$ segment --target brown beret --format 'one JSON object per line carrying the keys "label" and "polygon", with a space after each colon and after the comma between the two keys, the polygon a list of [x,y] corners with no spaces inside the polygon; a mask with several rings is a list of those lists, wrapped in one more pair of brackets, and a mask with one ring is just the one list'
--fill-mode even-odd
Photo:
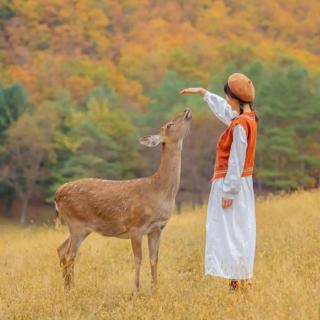
{"label": "brown beret", "polygon": [[255,97],[255,90],[254,86],[252,82],[248,77],[243,74],[239,73],[235,73],[231,75],[230,75],[228,79],[228,86],[231,91],[235,97],[236,96],[239,99],[245,102],[253,102]]}

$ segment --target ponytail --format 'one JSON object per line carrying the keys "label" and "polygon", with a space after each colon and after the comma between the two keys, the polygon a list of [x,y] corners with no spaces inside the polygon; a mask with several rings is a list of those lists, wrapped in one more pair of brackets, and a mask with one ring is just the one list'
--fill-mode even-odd
{"label": "ponytail", "polygon": [[[254,108],[254,103],[253,102],[249,104],[251,111],[252,111],[256,110]],[[258,124],[259,122],[260,121],[258,116],[257,115],[255,111],[255,120]]]}
{"label": "ponytail", "polygon": [[241,100],[240,102],[240,106],[239,104],[240,110],[240,116],[243,112],[244,104]]}

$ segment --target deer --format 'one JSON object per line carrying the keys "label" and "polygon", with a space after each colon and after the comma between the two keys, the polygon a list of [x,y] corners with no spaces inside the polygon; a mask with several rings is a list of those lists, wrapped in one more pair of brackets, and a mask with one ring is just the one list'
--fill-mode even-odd
{"label": "deer", "polygon": [[122,239],[130,239],[134,258],[135,272],[133,295],[138,295],[140,288],[140,268],[142,260],[142,238],[146,235],[148,239],[148,246],[151,271],[151,291],[157,287],[157,273],[158,255],[161,235],[173,212],[175,205],[175,199],[179,188],[181,172],[181,157],[183,141],[190,127],[192,115],[191,109],[187,109],[161,127],[159,134],[146,136],[139,139],[140,144],[149,147],[155,147],[161,144],[162,148],[160,166],[152,176],[127,180],[109,180],[94,178],[84,178],[65,183],[55,192],[55,206],[58,219],[64,221],[69,230],[69,236],[57,249],[64,282],[64,287],[67,292],[74,284],[74,264],[77,252],[82,242],[90,233],[95,232],[107,237],[116,237]]}

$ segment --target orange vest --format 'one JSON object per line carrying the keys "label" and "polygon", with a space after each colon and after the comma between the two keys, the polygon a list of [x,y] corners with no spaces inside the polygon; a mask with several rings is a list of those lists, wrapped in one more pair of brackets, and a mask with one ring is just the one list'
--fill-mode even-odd
{"label": "orange vest", "polygon": [[254,161],[255,157],[255,153],[257,130],[257,124],[255,120],[255,111],[254,111],[244,113],[233,119],[231,123],[227,129],[222,133],[218,141],[216,149],[216,157],[214,167],[214,173],[211,181],[221,178],[226,176],[228,168],[228,162],[232,143],[233,139],[233,131],[236,125],[241,124],[246,132],[247,136],[247,142],[246,157],[242,174],[242,177],[249,176],[253,174]]}

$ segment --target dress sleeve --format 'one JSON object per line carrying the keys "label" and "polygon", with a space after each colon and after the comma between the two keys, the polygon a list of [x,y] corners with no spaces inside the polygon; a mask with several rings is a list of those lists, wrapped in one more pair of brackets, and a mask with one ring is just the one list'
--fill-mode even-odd
{"label": "dress sleeve", "polygon": [[206,101],[207,102],[209,107],[218,119],[228,126],[233,118],[234,118],[239,115],[238,114],[237,112],[232,110],[232,109],[225,99],[215,94],[208,91],[207,90],[203,97],[204,101]]}
{"label": "dress sleeve", "polygon": [[234,199],[236,195],[240,190],[241,178],[244,166],[246,156],[247,142],[247,138],[246,131],[241,124],[235,126],[233,133],[233,141],[231,147],[230,154],[228,162],[228,170],[223,183],[222,192],[222,197],[226,199]]}

